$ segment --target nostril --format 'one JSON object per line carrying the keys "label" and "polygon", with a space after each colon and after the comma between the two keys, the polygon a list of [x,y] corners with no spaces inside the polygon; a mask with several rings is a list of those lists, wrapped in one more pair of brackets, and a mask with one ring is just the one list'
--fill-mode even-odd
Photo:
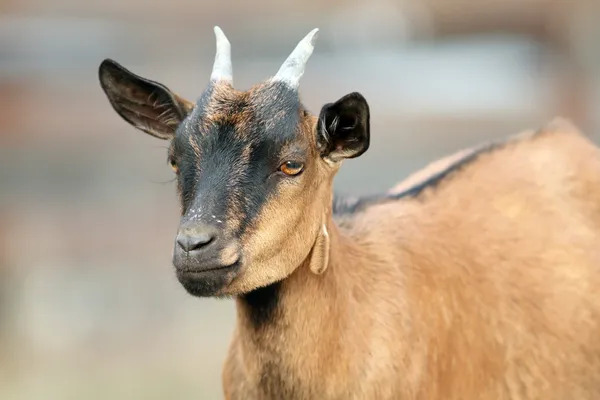
{"label": "nostril", "polygon": [[199,233],[194,235],[178,235],[177,242],[182,249],[188,252],[198,249],[209,244],[215,237],[207,233]]}

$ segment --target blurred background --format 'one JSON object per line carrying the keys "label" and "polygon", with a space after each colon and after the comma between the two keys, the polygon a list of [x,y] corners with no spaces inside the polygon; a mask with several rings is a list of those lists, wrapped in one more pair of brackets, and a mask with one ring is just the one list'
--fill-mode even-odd
{"label": "blurred background", "polygon": [[322,30],[300,87],[307,107],[316,114],[322,105],[352,91],[361,91],[372,105],[372,147],[362,158],[347,162],[336,180],[336,190],[353,195],[384,190],[430,161],[460,149],[541,125],[555,115],[567,116],[597,141],[600,91],[598,0],[426,0],[232,1],[173,0],[158,3],[139,0],[0,0],[0,399],[221,399],[221,368],[234,323],[234,302],[191,298],[177,282],[170,263],[172,244],[178,221],[178,208],[172,174],[166,162],[166,144],[132,128],[113,112],[98,84],[97,69],[103,59],[110,56],[140,75],[163,83],[188,99],[196,99],[208,81],[214,57],[213,25],[221,25],[231,42],[236,86],[243,89],[275,73],[299,40],[315,26]]}

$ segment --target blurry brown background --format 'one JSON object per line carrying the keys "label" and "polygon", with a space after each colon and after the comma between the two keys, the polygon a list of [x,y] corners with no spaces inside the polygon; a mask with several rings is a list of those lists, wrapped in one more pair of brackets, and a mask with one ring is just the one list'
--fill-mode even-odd
{"label": "blurry brown background", "polygon": [[464,147],[536,126],[557,114],[569,117],[596,139],[600,75],[596,45],[600,31],[598,1],[508,0],[454,0],[290,1],[176,0],[156,2],[137,0],[0,0],[0,399],[221,399],[220,370],[234,322],[233,302],[190,298],[176,280],[170,266],[172,243],[178,220],[178,207],[164,143],[132,129],[112,111],[97,82],[97,67],[104,57],[114,58],[135,72],[161,82],[190,99],[196,99],[208,81],[214,55],[213,25],[221,25],[232,44],[234,76],[237,88],[246,88],[274,73],[299,40],[315,26],[322,30],[300,87],[305,104],[316,114],[321,105],[356,89],[366,96],[372,107],[372,147],[362,158],[347,162],[335,182],[338,191],[357,194],[383,190],[431,160]]}

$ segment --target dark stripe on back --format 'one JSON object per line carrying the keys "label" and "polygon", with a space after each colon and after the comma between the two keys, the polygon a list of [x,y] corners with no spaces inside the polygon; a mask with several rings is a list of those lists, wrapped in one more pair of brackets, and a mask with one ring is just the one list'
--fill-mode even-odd
{"label": "dark stripe on back", "polygon": [[352,199],[345,199],[336,195],[332,205],[334,215],[341,215],[358,213],[375,204],[380,204],[405,198],[415,198],[422,194],[424,190],[434,188],[448,177],[462,169],[464,167],[472,163],[480,156],[494,151],[502,147],[507,142],[493,143],[474,151],[470,154],[455,162],[445,169],[433,175],[429,178],[421,182],[402,192],[393,194],[386,193],[373,195]]}

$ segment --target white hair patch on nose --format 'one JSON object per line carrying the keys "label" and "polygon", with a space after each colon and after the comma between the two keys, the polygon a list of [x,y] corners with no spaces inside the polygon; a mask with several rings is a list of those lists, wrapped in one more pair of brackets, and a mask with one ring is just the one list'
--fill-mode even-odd
{"label": "white hair patch on nose", "polygon": [[185,219],[189,221],[197,221],[201,219],[202,215],[203,215],[202,210],[199,206],[198,208],[194,209],[189,209],[185,216]]}

